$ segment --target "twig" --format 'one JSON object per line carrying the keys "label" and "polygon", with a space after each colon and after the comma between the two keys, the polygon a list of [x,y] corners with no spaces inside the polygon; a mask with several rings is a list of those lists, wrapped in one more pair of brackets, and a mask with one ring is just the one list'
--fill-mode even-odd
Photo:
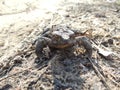
{"label": "twig", "polygon": [[32,68],[28,68],[28,69],[23,70],[19,72],[17,72],[13,74],[6,76],[0,79],[0,82],[10,77],[14,77],[13,76],[24,72]]}
{"label": "twig", "polygon": [[113,79],[109,78],[117,87],[120,87],[120,84]]}
{"label": "twig", "polygon": [[88,58],[88,59],[92,65],[93,67],[93,68],[97,74],[100,78],[101,80],[107,88],[108,90],[112,90],[111,89],[108,84],[107,84],[105,79],[98,69],[97,68],[93,62],[91,58]]}
{"label": "twig", "polygon": [[[111,73],[111,75],[108,71],[107,73],[109,73],[107,77],[107,78],[117,86],[120,87],[120,84],[119,83],[115,81],[115,76]],[[102,66],[98,66],[102,69],[103,70]],[[109,75],[112,77],[111,79],[109,76]],[[104,72],[103,75],[105,75]],[[113,77],[114,79],[112,79]]]}

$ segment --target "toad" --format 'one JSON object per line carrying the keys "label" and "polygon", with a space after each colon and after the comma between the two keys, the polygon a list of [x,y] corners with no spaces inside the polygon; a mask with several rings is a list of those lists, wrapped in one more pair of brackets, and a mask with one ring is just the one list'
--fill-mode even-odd
{"label": "toad", "polygon": [[35,52],[38,58],[41,58],[43,54],[43,48],[47,47],[47,45],[50,49],[59,50],[63,50],[67,48],[72,48],[72,47],[77,45],[79,46],[83,46],[85,49],[85,53],[84,53],[86,56],[91,57],[92,53],[92,48],[91,44],[87,38],[84,34],[77,30],[73,30],[66,26],[58,25],[54,25],[50,28],[46,29],[36,41],[36,48]]}

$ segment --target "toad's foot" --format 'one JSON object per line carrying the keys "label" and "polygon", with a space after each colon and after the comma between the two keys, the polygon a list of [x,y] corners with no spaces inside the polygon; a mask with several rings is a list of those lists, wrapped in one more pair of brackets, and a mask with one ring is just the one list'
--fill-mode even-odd
{"label": "toad's foot", "polygon": [[76,40],[79,46],[81,46],[82,45],[85,49],[85,54],[84,52],[85,56],[90,57],[92,56],[92,45],[91,44],[86,37],[82,36],[83,37],[79,36],[81,37],[77,37]]}
{"label": "toad's foot", "polygon": [[36,43],[36,48],[35,52],[38,58],[42,58],[43,56],[43,48],[47,47],[48,45],[49,47],[49,44],[51,41],[52,40],[46,37],[42,37],[38,39]]}

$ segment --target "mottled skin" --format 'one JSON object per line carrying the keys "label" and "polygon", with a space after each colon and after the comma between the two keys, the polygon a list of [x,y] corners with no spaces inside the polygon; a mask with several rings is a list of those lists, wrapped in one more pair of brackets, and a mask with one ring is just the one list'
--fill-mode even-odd
{"label": "mottled skin", "polygon": [[80,45],[84,46],[85,50],[86,48],[85,55],[88,55],[86,56],[91,57],[92,53],[92,48],[91,44],[88,40],[82,33],[78,31],[72,30],[68,27],[64,26],[57,25],[53,25],[52,28],[50,28],[46,30],[42,33],[41,37],[37,39],[36,48],[35,52],[38,57],[41,58],[42,56],[42,52],[44,47],[48,46],[51,49],[58,50],[56,49],[62,50],[67,48],[71,48],[76,45],[82,46]]}

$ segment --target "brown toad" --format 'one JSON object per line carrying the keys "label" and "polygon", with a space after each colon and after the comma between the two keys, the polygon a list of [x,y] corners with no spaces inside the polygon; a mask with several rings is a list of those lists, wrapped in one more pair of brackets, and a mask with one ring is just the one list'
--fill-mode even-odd
{"label": "brown toad", "polygon": [[82,46],[86,49],[85,51],[85,55],[88,55],[86,56],[91,57],[92,53],[92,48],[91,44],[86,37],[87,36],[82,35],[84,34],[80,32],[79,31],[70,29],[69,27],[58,25],[53,25],[52,28],[50,28],[46,30],[42,33],[40,38],[37,39],[36,48],[35,52],[38,57],[41,58],[43,54],[43,47],[44,49],[47,45],[50,49],[58,50],[62,50],[68,48],[72,48],[74,46],[79,45],[77,46]]}

